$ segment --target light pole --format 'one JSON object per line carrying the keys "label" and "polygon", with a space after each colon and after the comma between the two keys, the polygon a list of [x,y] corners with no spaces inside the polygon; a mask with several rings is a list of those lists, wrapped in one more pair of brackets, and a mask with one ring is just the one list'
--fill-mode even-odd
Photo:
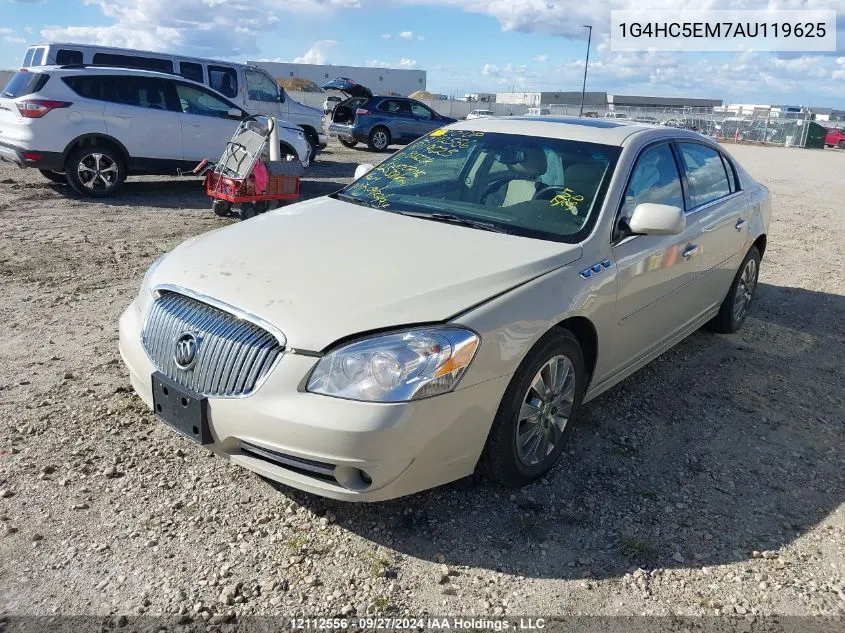
{"label": "light pole", "polygon": [[585,97],[586,82],[589,58],[590,47],[591,39],[592,25],[583,25],[583,28],[588,28],[588,41],[583,80],[582,89],[581,105],[580,108],[579,117],[583,116],[584,103]]}

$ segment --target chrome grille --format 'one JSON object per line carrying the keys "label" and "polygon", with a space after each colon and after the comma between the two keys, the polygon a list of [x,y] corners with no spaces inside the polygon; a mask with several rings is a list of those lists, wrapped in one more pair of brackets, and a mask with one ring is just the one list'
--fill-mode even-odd
{"label": "chrome grille", "polygon": [[[159,371],[186,388],[202,395],[211,396],[233,397],[249,395],[268,373],[285,350],[278,339],[260,326],[216,307],[176,292],[165,291],[153,303],[142,333],[142,342],[144,349]],[[184,333],[193,333],[198,340],[195,363],[187,372],[177,367],[175,355],[176,342]]]}

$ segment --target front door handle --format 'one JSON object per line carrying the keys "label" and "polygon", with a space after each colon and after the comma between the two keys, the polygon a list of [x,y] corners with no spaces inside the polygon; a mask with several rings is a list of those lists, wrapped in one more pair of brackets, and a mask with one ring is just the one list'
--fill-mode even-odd
{"label": "front door handle", "polygon": [[686,248],[682,253],[682,257],[688,259],[697,254],[699,250],[699,246],[694,244],[689,244]]}
{"label": "front door handle", "polygon": [[739,218],[736,222],[735,227],[737,231],[740,231],[742,228],[746,223],[746,222],[743,218]]}

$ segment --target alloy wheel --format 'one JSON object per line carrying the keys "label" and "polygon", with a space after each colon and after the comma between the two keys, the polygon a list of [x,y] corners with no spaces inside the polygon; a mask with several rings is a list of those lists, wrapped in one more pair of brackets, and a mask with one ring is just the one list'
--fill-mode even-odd
{"label": "alloy wheel", "polygon": [[80,183],[86,188],[92,191],[107,191],[116,186],[119,176],[119,170],[117,165],[113,159],[106,154],[98,153],[92,153],[84,156],[80,159],[77,168],[78,175]]}
{"label": "alloy wheel", "polygon": [[373,138],[373,144],[378,150],[382,150],[387,147],[388,141],[387,134],[383,130],[379,130],[374,133]]}
{"label": "alloy wheel", "polygon": [[543,462],[554,450],[560,441],[571,416],[575,392],[575,371],[572,363],[565,355],[557,355],[548,360],[536,374],[523,399],[516,428],[516,449],[519,460],[526,466],[534,466]]}
{"label": "alloy wheel", "polygon": [[750,258],[746,264],[739,279],[734,300],[734,317],[736,321],[741,320],[745,314],[752,298],[757,279],[757,265],[755,259]]}

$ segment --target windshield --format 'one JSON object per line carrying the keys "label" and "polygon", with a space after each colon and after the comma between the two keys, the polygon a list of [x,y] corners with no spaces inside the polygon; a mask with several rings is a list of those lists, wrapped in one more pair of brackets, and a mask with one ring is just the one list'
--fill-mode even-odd
{"label": "windshield", "polygon": [[440,219],[445,213],[456,218],[484,224],[511,234],[570,243],[578,242],[588,235],[594,224],[621,148],[568,140],[466,130],[447,130],[439,129],[424,137],[388,158],[365,176],[345,188],[340,195],[347,200],[390,211]]}

